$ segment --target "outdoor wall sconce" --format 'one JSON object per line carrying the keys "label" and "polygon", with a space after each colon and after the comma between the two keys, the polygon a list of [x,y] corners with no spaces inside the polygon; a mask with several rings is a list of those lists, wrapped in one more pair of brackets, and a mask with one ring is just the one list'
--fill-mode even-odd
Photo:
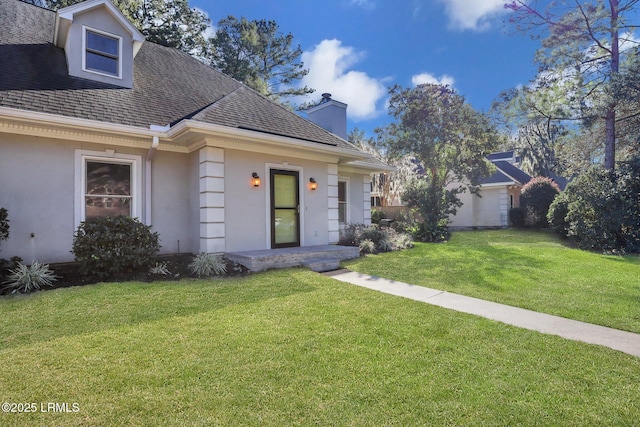
{"label": "outdoor wall sconce", "polygon": [[312,176],[309,180],[310,184],[309,185],[310,190],[315,191],[318,187],[318,185],[316,181]]}
{"label": "outdoor wall sconce", "polygon": [[253,172],[252,174],[252,178],[251,182],[254,187],[259,187],[261,183],[261,179],[260,178],[256,172]]}

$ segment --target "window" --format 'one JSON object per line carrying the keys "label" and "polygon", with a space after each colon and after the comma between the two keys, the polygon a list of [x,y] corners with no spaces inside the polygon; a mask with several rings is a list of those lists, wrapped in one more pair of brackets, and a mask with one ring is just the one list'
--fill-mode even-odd
{"label": "window", "polygon": [[86,185],[84,198],[85,202],[85,218],[105,216],[114,216],[121,215],[132,216],[132,207],[131,203],[132,199],[132,165],[129,163],[109,163],[101,161],[90,160],[86,160]]}
{"label": "window", "polygon": [[347,207],[347,181],[338,181],[338,208],[339,224],[345,224],[348,222]]}
{"label": "window", "polygon": [[76,227],[83,221],[92,217],[124,215],[134,217],[142,216],[142,186],[141,156],[116,153],[112,150],[102,151],[76,150],[75,171],[75,221]]}
{"label": "window", "polygon": [[85,38],[84,67],[86,70],[117,77],[120,77],[120,50],[121,40],[119,37],[108,35],[104,33],[85,28]]}

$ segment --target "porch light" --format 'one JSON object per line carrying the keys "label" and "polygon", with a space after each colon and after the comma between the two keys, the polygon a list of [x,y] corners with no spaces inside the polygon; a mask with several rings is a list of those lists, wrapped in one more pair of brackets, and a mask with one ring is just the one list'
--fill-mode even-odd
{"label": "porch light", "polygon": [[310,184],[309,185],[310,190],[315,191],[318,187],[318,185],[316,181],[312,176],[309,180]]}
{"label": "porch light", "polygon": [[251,182],[254,187],[259,187],[261,183],[261,179],[260,178],[256,172],[253,172],[252,174],[252,178]]}

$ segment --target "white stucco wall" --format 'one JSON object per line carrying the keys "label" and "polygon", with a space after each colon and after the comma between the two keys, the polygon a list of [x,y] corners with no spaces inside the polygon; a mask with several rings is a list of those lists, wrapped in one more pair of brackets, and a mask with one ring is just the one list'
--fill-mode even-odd
{"label": "white stucco wall", "polygon": [[[76,150],[85,150],[105,153],[108,148],[118,153],[142,156],[141,168],[148,150],[123,147],[107,146],[42,138],[3,134],[0,138],[0,206],[8,209],[10,225],[10,236],[8,240],[0,243],[0,257],[20,256],[26,262],[37,260],[50,263],[72,261],[74,256],[70,252],[76,227],[74,216],[76,198],[74,186],[76,170],[75,157]],[[162,246],[161,253],[177,252],[179,239],[181,252],[198,251],[194,246],[193,219],[194,193],[190,189],[190,155],[158,151],[155,155],[152,170],[152,220],[153,230],[159,233]],[[142,191],[138,197],[144,197],[144,182],[141,182]],[[139,217],[144,220],[144,210]]]}
{"label": "white stucco wall", "polygon": [[[328,244],[328,189],[327,163],[280,156],[252,153],[227,149],[225,153],[225,226],[226,248],[227,252],[270,248],[270,228],[269,169],[295,170],[299,172],[300,180],[301,228],[301,244],[305,246]],[[259,175],[262,182],[260,187],[256,188],[249,184],[253,171]],[[318,189],[314,191],[309,190],[309,180],[312,176],[318,182]]]}
{"label": "white stucco wall", "polygon": [[189,155],[158,151],[154,156],[152,164],[152,207],[151,224],[154,230],[160,233],[161,252],[166,253],[191,252],[198,252],[196,234],[191,232],[191,223],[194,219],[192,213],[193,200],[194,196],[189,189],[189,185],[191,173]]}
{"label": "white stucco wall", "polygon": [[450,216],[450,227],[455,228],[492,227],[505,227],[508,225],[506,220],[508,213],[508,194],[506,186],[495,186],[493,187],[482,187],[480,194],[482,196],[473,195],[468,192],[463,193],[459,195],[462,205],[457,211],[456,215]]}
{"label": "white stucco wall", "polygon": [[483,188],[481,192],[481,197],[473,196],[477,198],[474,202],[473,212],[474,220],[474,226],[479,227],[500,227],[504,225],[502,215],[507,213],[504,206],[506,199],[507,192],[506,189],[503,185],[502,187]]}

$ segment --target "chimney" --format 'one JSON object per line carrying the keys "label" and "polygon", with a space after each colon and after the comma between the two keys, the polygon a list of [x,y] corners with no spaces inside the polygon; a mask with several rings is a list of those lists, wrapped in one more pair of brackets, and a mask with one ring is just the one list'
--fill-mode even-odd
{"label": "chimney", "polygon": [[309,120],[313,122],[328,131],[346,140],[347,140],[346,112],[347,104],[332,99],[330,93],[323,93],[321,101],[315,106],[306,111]]}

